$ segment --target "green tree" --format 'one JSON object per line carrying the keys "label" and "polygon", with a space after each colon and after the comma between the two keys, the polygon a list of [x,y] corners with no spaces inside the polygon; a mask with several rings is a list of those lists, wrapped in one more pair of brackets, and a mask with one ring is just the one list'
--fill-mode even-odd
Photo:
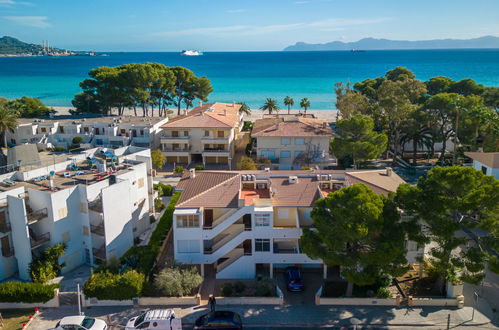
{"label": "green tree", "polygon": [[288,107],[288,114],[290,114],[290,110],[291,108],[294,104],[294,99],[292,97],[288,96],[287,95],[284,99],[284,105]]}
{"label": "green tree", "polygon": [[239,102],[238,104],[242,105],[241,106],[239,110],[240,115],[241,114],[248,115],[248,116],[251,115],[251,108],[244,102]]}
{"label": "green tree", "polygon": [[[454,283],[461,281],[476,284],[480,283],[484,276],[483,269],[486,261],[497,261],[496,257],[488,253],[487,246],[481,246],[484,242],[493,243],[492,247],[497,249],[497,229],[499,225],[499,181],[490,176],[486,176],[482,172],[470,167],[435,167],[425,176],[420,178],[416,186],[405,184],[400,186],[397,191],[395,200],[398,206],[408,214],[423,222],[426,237],[434,244],[429,252],[429,261],[438,278],[437,285],[443,290],[445,280]],[[477,226],[490,233],[489,237],[482,239],[482,243],[477,244],[465,235],[457,234],[464,228],[473,228]]]}
{"label": "green tree", "polygon": [[454,82],[452,79],[446,77],[440,76],[436,76],[438,77],[433,77],[429,79],[426,83],[428,94],[433,95],[435,95],[441,93],[447,93]]}
{"label": "green tree", "polygon": [[33,259],[29,266],[30,274],[33,282],[44,283],[60,275],[61,270],[64,266],[64,264],[59,264],[59,259],[64,255],[66,248],[63,244],[58,244],[51,247],[44,249],[39,256]]}
{"label": "green tree", "polygon": [[374,126],[374,122],[370,117],[363,115],[357,115],[349,119],[342,119],[337,122],[338,137],[335,137],[331,142],[331,150],[334,155],[344,163],[347,157],[351,157],[354,166],[361,162],[371,159],[375,159],[379,157],[386,148],[387,140],[386,134],[378,133],[373,130]]}
{"label": "green tree", "polygon": [[153,167],[157,169],[162,169],[163,167],[163,165],[166,160],[166,158],[161,151],[162,150],[156,149],[152,151],[151,150],[151,155],[152,163]]}
{"label": "green tree", "polygon": [[399,142],[403,151],[406,144],[411,143],[412,145],[413,161],[413,165],[417,165],[417,154],[419,148],[423,149],[425,148],[430,150],[430,154],[433,154],[433,148],[434,144],[433,137],[433,131],[430,127],[431,123],[428,122],[428,117],[426,113],[419,110],[413,112],[410,118],[401,125],[401,137]]}
{"label": "green tree", "polygon": [[54,110],[49,108],[42,103],[38,98],[34,98],[23,96],[22,98],[13,100],[8,102],[6,106],[11,108],[12,110],[17,112],[19,117],[26,118],[30,118],[42,116],[48,116],[50,112],[55,112]]}
{"label": "green tree", "polygon": [[393,81],[397,81],[414,80],[416,77],[414,73],[410,70],[404,67],[399,66],[395,68],[386,72],[385,77],[387,79]]}
{"label": "green tree", "polygon": [[464,96],[473,95],[480,95],[482,94],[484,90],[484,86],[480,84],[477,84],[473,79],[467,78],[453,83],[449,88],[449,92],[452,93],[456,93]]}
{"label": "green tree", "polygon": [[328,266],[339,265],[341,269],[341,274],[349,283],[347,291],[349,297],[352,293],[353,283],[360,286],[375,284],[385,275],[398,276],[404,272],[407,263],[405,246],[406,232],[408,233],[409,223],[402,223],[394,203],[383,195],[377,194],[363,184],[353,184],[318,200],[311,213],[314,229],[305,229],[301,238],[301,245],[304,252],[313,259],[321,258]]}
{"label": "green tree", "polygon": [[499,110],[499,87],[486,87],[482,95],[485,105],[490,107],[496,110]]}
{"label": "green tree", "polygon": [[249,157],[245,155],[243,155],[239,161],[237,163],[237,169],[240,170],[256,170],[257,168],[256,163]]}
{"label": "green tree", "polygon": [[350,119],[354,116],[360,114],[369,114],[369,104],[367,98],[363,95],[357,92],[349,91],[339,96],[337,94],[336,103],[336,108],[340,111],[342,119]]}
{"label": "green tree", "polygon": [[280,109],[278,105],[276,100],[271,98],[267,98],[265,101],[264,105],[261,107],[260,106],[260,110],[267,111],[270,113],[268,114],[277,113],[278,113]]}
{"label": "green tree", "polygon": [[197,98],[203,101],[207,101],[209,95],[213,90],[210,81],[205,77],[196,77],[192,71],[183,67],[171,67],[172,72],[175,77],[175,87],[172,99],[173,103],[177,108],[178,112],[177,114],[180,115],[181,105],[185,104],[187,108],[191,106],[194,99]]}
{"label": "green tree", "polygon": [[308,98],[305,98],[301,99],[300,103],[300,107],[304,109],[304,113],[306,116],[306,112],[308,108],[309,108],[311,104]]}
{"label": "green tree", "polygon": [[17,113],[5,104],[0,104],[0,133],[3,137],[4,147],[8,147],[7,140],[7,131],[13,131],[17,128],[18,122],[18,117]]}

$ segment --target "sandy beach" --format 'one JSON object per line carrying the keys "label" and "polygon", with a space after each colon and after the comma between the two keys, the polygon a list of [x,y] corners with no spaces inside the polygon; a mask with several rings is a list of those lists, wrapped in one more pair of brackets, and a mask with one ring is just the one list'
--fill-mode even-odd
{"label": "sandy beach", "polygon": [[[335,122],[337,117],[338,110],[307,110],[307,114],[313,114],[316,118],[325,120],[329,122]],[[264,111],[256,109],[257,110],[252,110],[250,115],[245,115],[244,120],[250,121],[254,121],[263,117]],[[57,111],[57,115],[70,115],[69,111],[73,107],[60,107],[54,106],[53,109]],[[134,115],[133,109],[126,109],[123,115],[130,116]],[[302,113],[305,111],[296,109],[293,109],[289,112],[292,114]],[[168,116],[172,118],[176,116],[177,110],[175,109],[171,109],[174,113]],[[287,108],[286,110],[280,110],[279,114],[288,114]],[[140,116],[143,112],[141,110],[137,110],[137,114]],[[157,115],[158,111],[155,111],[155,115]]]}

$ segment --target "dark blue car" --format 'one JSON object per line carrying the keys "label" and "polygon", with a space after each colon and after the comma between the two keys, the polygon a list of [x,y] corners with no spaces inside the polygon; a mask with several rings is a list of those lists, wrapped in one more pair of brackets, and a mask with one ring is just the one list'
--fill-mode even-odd
{"label": "dark blue car", "polygon": [[194,330],[199,330],[218,329],[229,330],[238,330],[243,328],[241,318],[238,314],[230,311],[216,311],[204,315],[198,318],[195,322]]}
{"label": "dark blue car", "polygon": [[286,269],[286,282],[287,290],[296,292],[303,291],[304,289],[304,283],[303,285],[300,269],[296,267],[289,267],[287,268]]}

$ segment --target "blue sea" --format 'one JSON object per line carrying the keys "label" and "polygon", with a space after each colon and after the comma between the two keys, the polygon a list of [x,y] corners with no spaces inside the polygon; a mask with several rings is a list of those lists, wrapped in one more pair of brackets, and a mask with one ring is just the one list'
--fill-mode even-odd
{"label": "blue sea", "polygon": [[189,68],[197,75],[205,75],[211,80],[214,90],[210,97],[210,101],[230,102],[233,100],[245,102],[253,108],[259,108],[267,97],[277,98],[283,108],[282,99],[288,95],[295,99],[295,105],[302,97],[308,97],[311,101],[311,109],[334,109],[334,97],[333,86],[336,82],[355,82],[384,75],[386,71],[397,66],[405,66],[411,70],[422,80],[441,75],[457,80],[469,77],[484,85],[499,86],[499,50],[411,50],[395,51],[380,51],[353,52],[345,51],[317,52],[209,52],[201,56],[182,56],[178,53],[131,52],[111,53],[106,57],[34,57],[0,58],[0,96],[11,98],[25,96],[38,97],[49,106],[70,106],[73,95],[80,92],[79,82],[86,78],[89,70],[99,66],[115,66],[127,63],[159,62],[169,66],[183,66]]}

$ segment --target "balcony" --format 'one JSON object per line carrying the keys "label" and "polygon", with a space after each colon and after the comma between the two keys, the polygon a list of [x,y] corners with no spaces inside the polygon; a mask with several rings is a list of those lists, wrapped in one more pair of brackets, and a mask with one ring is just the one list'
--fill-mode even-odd
{"label": "balcony", "polygon": [[0,224],[0,232],[2,233],[6,233],[11,231],[11,226],[9,222],[5,221],[1,221]]}
{"label": "balcony", "polygon": [[103,247],[99,248],[93,248],[93,254],[94,258],[102,262],[105,262],[106,260],[106,253],[104,245]]}
{"label": "balcony", "polygon": [[100,213],[104,212],[103,211],[103,206],[102,199],[100,196],[94,200],[89,202],[88,204],[88,208],[93,211]]}
{"label": "balcony", "polygon": [[95,225],[91,224],[90,227],[92,233],[101,236],[105,236],[104,223],[99,223],[101,224]]}
{"label": "balcony", "polygon": [[190,148],[163,148],[162,151],[168,153],[188,153],[190,152]]}
{"label": "balcony", "polygon": [[10,257],[14,256],[15,252],[14,253],[14,248],[12,247],[6,248],[2,247],[2,256],[5,257]]}
{"label": "balcony", "polygon": [[32,211],[31,207],[27,206],[27,216],[28,224],[32,224],[37,222],[43,219],[44,218],[48,217],[48,212],[47,208],[44,208]]}
{"label": "balcony", "polygon": [[215,136],[205,136],[201,138],[201,142],[204,143],[211,144],[224,143],[228,143],[228,136],[219,137]]}
{"label": "balcony", "polygon": [[298,241],[274,241],[273,246],[273,250],[274,254],[298,254],[302,253],[300,249]]}
{"label": "balcony", "polygon": [[190,136],[176,136],[162,135],[160,138],[160,143],[164,144],[181,143],[188,143],[188,141],[190,138]]}
{"label": "balcony", "polygon": [[35,235],[35,234],[31,232],[30,235],[30,237],[31,249],[35,249],[46,244],[50,242],[50,234],[49,232],[39,235]]}

